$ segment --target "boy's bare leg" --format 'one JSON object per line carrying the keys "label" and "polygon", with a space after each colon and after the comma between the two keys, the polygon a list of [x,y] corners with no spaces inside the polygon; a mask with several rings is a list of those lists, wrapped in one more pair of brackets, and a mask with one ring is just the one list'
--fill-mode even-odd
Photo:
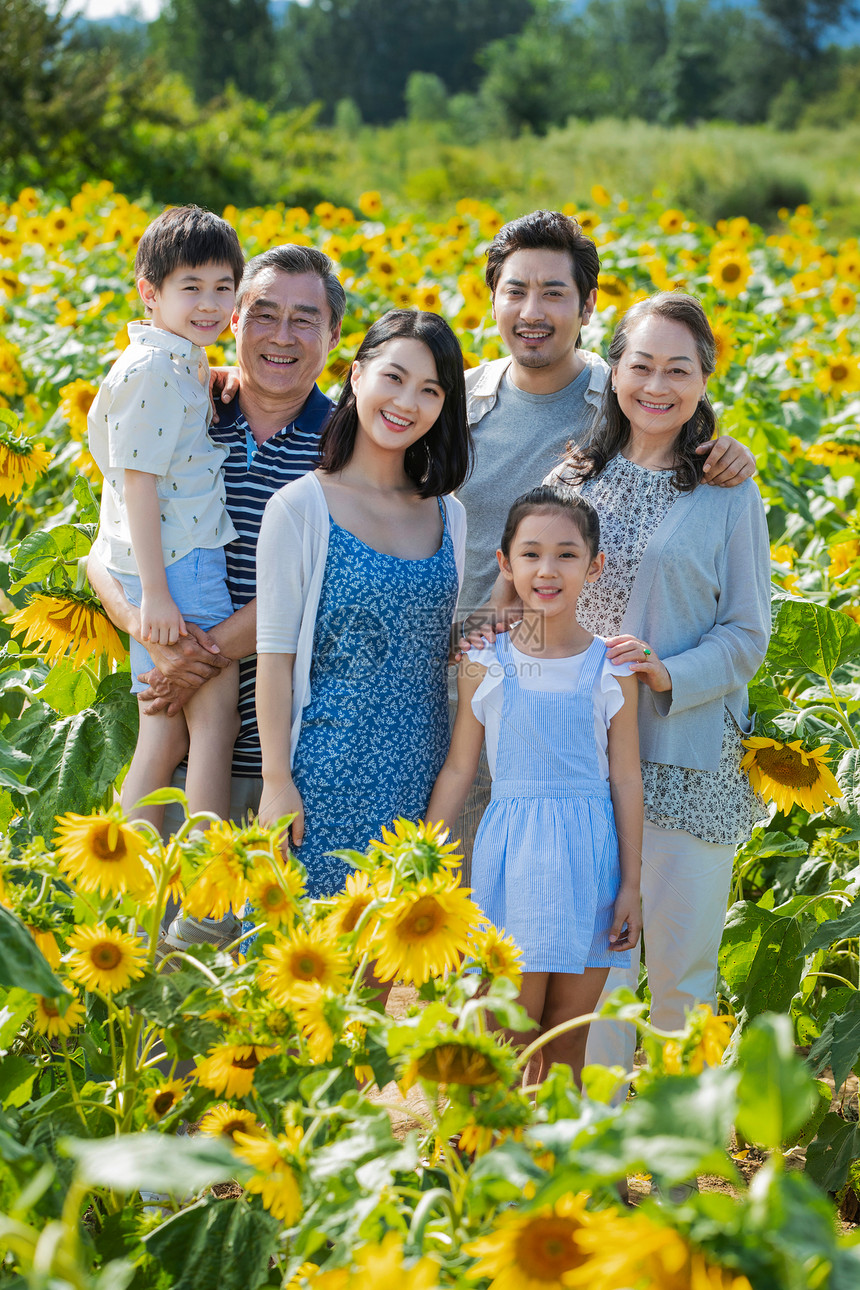
{"label": "boy's bare leg", "polygon": [[137,802],[148,794],[168,785],[175,770],[189,749],[188,727],[183,713],[170,717],[163,713],[152,715],[145,714],[139,701],[139,733],[136,748],[121,791],[121,805],[131,820],[146,820],[160,831],[164,812],[164,805],[137,807]]}
{"label": "boy's bare leg", "polygon": [[240,728],[238,709],[239,668],[234,664],[212,678],[198,690],[184,707],[190,740],[186,789],[191,812],[211,811],[223,819],[230,818],[231,774],[233,747]]}

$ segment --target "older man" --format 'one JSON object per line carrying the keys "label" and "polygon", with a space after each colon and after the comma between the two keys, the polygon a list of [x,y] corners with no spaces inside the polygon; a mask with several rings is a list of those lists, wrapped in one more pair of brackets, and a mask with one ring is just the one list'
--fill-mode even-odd
{"label": "older man", "polygon": [[[227,507],[239,536],[226,550],[228,586],[235,612],[207,634],[190,625],[188,636],[172,646],[146,645],[158,669],[148,676],[154,706],[176,712],[192,691],[233,660],[240,660],[240,733],[234,749],[231,818],[238,820],[257,809],[262,786],[260,751],[254,700],[256,661],[255,559],[257,538],[265,505],[272,493],[317,466],[319,435],[333,405],[316,384],[329,352],[338,343],[346,300],[329,258],[313,248],[288,245],[268,250],[248,263],[239,288],[231,326],[236,338],[240,393],[234,401],[215,402],[218,419],[209,430],[213,439],[229,450],[224,467]],[[138,610],[127,601],[121,587],[97,559],[90,557],[88,576],[113,623],[136,638],[140,629]],[[189,935],[188,939],[224,939],[220,937]]]}

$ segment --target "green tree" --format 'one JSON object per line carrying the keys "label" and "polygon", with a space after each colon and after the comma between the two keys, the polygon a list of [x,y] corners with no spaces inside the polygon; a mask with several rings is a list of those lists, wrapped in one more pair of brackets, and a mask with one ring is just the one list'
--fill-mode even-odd
{"label": "green tree", "polygon": [[804,61],[813,61],[832,38],[834,31],[848,21],[860,15],[860,3],[856,0],[758,0],[758,7],[767,19],[772,23],[785,47],[794,55]]}
{"label": "green tree", "polygon": [[401,117],[405,112],[405,88],[411,73],[418,71],[440,76],[449,93],[474,90],[480,81],[480,69],[475,60],[477,52],[492,39],[520,29],[533,12],[532,0],[397,0],[311,0],[310,5],[290,5],[281,35],[281,53],[277,90],[278,102],[295,103],[321,102],[329,119],[337,100],[347,95],[355,100],[365,121],[380,124]]}
{"label": "green tree", "polygon": [[276,35],[267,0],[168,0],[161,14],[151,25],[152,44],[168,68],[180,74],[190,86],[199,104],[220,96],[231,82],[245,96],[267,103],[272,97],[275,75]]}
{"label": "green tree", "polygon": [[107,49],[99,51],[89,48],[64,15],[64,3],[51,10],[37,0],[4,0],[0,10],[0,181],[7,191],[26,182],[70,187],[86,176],[99,173],[105,157],[115,148],[118,135],[129,129],[142,100],[143,76],[121,77],[115,56]]}

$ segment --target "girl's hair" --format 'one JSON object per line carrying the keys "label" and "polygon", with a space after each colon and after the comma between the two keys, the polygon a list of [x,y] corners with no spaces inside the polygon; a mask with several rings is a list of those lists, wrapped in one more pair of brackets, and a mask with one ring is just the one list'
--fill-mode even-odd
{"label": "girl's hair", "polygon": [[600,527],[597,511],[585,498],[567,488],[549,485],[542,485],[518,497],[510,508],[502,536],[500,546],[505,558],[510,559],[510,550],[520,524],[529,515],[550,510],[560,510],[570,515],[587,545],[592,559],[597,555],[600,547]]}
{"label": "girl's hair", "polygon": [[[388,311],[371,326],[356,355],[359,364],[371,359],[383,345],[396,338],[416,339],[426,345],[435,360],[438,379],[444,391],[444,400],[437,420],[425,434],[407,449],[404,463],[407,476],[413,481],[421,498],[439,496],[456,491],[465,481],[472,465],[473,447],[467,420],[463,357],[458,340],[446,321],[437,314],[410,309]],[[329,473],[344,468],[353,454],[358,424],[356,401],[351,382],[347,379],[337,405],[322,434],[320,444],[321,468]]]}
{"label": "girl's hair", "polygon": [[[700,302],[693,296],[678,292],[660,292],[633,305],[618,322],[609,347],[608,360],[613,371],[618,366],[627,346],[631,331],[644,319],[654,316],[682,324],[689,330],[694,340],[703,374],[706,378],[714,372],[716,361],[716,341]],[[622,451],[630,438],[630,423],[622,411],[610,379],[606,383],[601,407],[596,416],[596,433],[585,449],[571,441],[566,449],[580,482],[598,476],[609,461]],[[713,438],[717,425],[714,410],[705,392],[692,417],[679,430],[675,444],[673,485],[680,491],[690,491],[702,480],[705,458],[696,455],[695,448]]]}

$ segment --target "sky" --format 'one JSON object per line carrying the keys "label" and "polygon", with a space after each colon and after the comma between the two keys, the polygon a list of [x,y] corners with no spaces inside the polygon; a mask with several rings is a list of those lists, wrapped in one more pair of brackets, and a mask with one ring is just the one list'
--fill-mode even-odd
{"label": "sky", "polygon": [[143,19],[150,20],[157,16],[163,0],[70,0],[66,7],[67,16],[79,13],[90,19],[99,19],[116,15],[123,15],[137,10]]}

